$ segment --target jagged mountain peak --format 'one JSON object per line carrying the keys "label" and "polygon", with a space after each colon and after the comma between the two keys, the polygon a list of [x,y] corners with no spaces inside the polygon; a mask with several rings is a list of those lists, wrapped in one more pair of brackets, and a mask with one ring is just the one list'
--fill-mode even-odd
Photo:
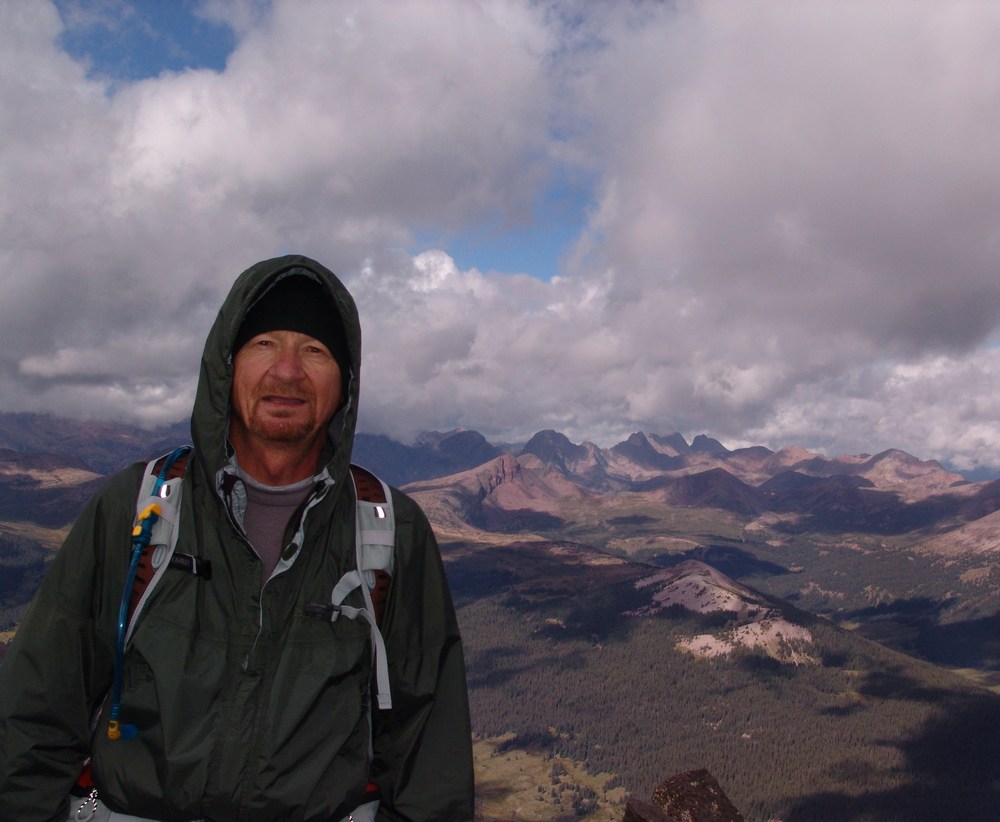
{"label": "jagged mountain peak", "polygon": [[698,434],[693,440],[690,447],[692,451],[710,454],[719,456],[729,454],[729,450],[717,440],[704,434]]}
{"label": "jagged mountain peak", "polygon": [[612,490],[616,485],[615,480],[609,475],[608,464],[613,457],[612,451],[605,452],[592,443],[574,444],[565,435],[549,430],[540,432],[533,436],[520,452],[520,457],[532,456],[538,459],[544,464],[557,470],[573,481],[595,490]]}
{"label": "jagged mountain peak", "polygon": [[687,453],[691,450],[690,446],[681,434],[676,432],[667,436],[662,436],[654,434],[650,434],[648,438],[658,450],[670,456],[677,456]]}
{"label": "jagged mountain peak", "polygon": [[521,464],[513,456],[505,454],[484,465],[476,474],[479,481],[481,490],[484,495],[489,495],[502,485],[506,483],[516,481],[522,474]]}
{"label": "jagged mountain peak", "polygon": [[[891,466],[891,470],[904,471],[912,477],[945,470],[940,463],[934,460],[922,460],[900,449],[892,448],[883,451],[867,459],[861,466],[865,470],[873,470],[877,468],[886,468]],[[959,475],[955,474],[954,476],[960,479]]]}
{"label": "jagged mountain peak", "polygon": [[426,432],[416,439],[418,444],[427,444],[437,451],[446,454],[467,453],[472,450],[486,449],[494,456],[497,449],[488,442],[483,434],[475,430],[463,429],[455,429],[448,432]]}
{"label": "jagged mountain peak", "polygon": [[897,490],[907,498],[916,498],[953,489],[967,485],[972,486],[960,475],[946,470],[935,460],[922,460],[898,449],[888,449],[877,454],[858,466],[854,472],[872,481],[879,488]]}
{"label": "jagged mountain peak", "polygon": [[572,443],[564,434],[548,429],[536,433],[525,445],[521,452],[523,454],[533,454],[545,462],[552,463],[564,468],[567,463],[586,458],[587,450],[585,446]]}
{"label": "jagged mountain peak", "polygon": [[613,446],[613,449],[629,448],[652,453],[661,453],[654,446],[644,432],[634,432],[623,442]]}
{"label": "jagged mountain peak", "polygon": [[794,445],[780,447],[775,453],[775,457],[781,461],[784,465],[793,465],[811,460],[817,457],[818,455],[800,446]]}
{"label": "jagged mountain peak", "polygon": [[632,479],[638,479],[653,473],[660,473],[677,469],[683,466],[683,459],[679,455],[666,453],[662,450],[655,447],[646,435],[640,432],[631,435],[627,440],[612,447],[610,452],[613,456],[609,463],[613,465],[617,474]]}

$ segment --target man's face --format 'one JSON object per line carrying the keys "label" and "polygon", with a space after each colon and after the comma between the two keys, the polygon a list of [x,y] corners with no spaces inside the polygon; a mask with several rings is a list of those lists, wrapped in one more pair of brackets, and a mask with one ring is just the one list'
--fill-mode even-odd
{"label": "man's face", "polygon": [[234,444],[241,443],[248,447],[272,448],[321,442],[329,422],[342,402],[341,370],[336,360],[322,343],[303,333],[291,331],[272,331],[252,337],[235,355],[231,396],[232,416],[230,433]]}

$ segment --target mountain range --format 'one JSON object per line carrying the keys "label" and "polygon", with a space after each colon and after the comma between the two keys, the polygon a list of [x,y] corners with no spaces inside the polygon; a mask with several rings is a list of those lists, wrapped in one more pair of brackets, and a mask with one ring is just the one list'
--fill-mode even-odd
{"label": "mountain range", "polygon": [[[620,819],[624,795],[647,796],[669,774],[707,766],[748,820],[794,822],[885,820],[995,819],[1000,802],[1000,563],[1000,481],[972,482],[938,464],[896,450],[830,458],[797,447],[728,449],[712,437],[637,433],[608,449],[543,430],[522,445],[493,444],[474,430],[426,434],[410,445],[361,433],[353,457],[413,496],[427,512],[440,541],[465,640],[477,753],[477,802],[481,819]],[[136,459],[146,459],[188,439],[183,424],[150,431],[120,425],[79,423],[38,415],[0,415],[0,615],[11,628],[70,522],[107,474]]]}

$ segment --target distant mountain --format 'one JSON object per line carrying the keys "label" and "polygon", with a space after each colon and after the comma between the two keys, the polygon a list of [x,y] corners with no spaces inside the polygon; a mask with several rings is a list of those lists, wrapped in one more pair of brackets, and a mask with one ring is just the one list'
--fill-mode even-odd
{"label": "distant mountain", "polygon": [[757,515],[768,509],[767,499],[756,488],[743,482],[725,469],[718,467],[703,471],[675,476],[664,476],[634,484],[632,490],[644,493],[653,499],[675,507],[707,507],[733,511],[744,514]]}
{"label": "distant mountain", "polygon": [[[539,431],[517,453],[534,455],[584,485],[600,490],[612,490],[656,476],[696,473],[720,467],[749,485],[757,486],[785,470],[813,477],[857,476],[872,480],[872,487],[899,492],[909,501],[937,493],[977,487],[933,461],[923,461],[896,449],[877,454],[826,458],[792,446],[774,452],[760,446],[729,451],[717,440],[700,434],[689,445],[679,433],[662,436],[638,432],[607,450],[590,443],[575,444],[558,431]],[[106,475],[127,465],[190,441],[188,421],[150,429],[118,423],[76,421],[44,414],[0,412],[0,448],[26,454],[44,453],[82,461],[93,471]],[[356,436],[354,459],[399,484],[438,477],[474,468],[511,451],[490,443],[477,431],[459,430],[444,433],[428,431],[409,446],[382,435],[360,433]]]}
{"label": "distant mountain", "polygon": [[82,462],[93,471],[106,475],[114,472],[137,460],[143,460],[190,442],[189,422],[185,421],[149,429],[121,423],[79,421],[45,414],[0,412],[0,448],[22,453],[44,453]]}
{"label": "distant mountain", "polygon": [[696,452],[674,439],[668,455],[654,439],[638,433],[611,449],[575,444],[556,432],[541,432],[516,457],[509,454],[471,470],[406,486],[426,510],[442,538],[456,543],[492,545],[510,535],[539,540],[574,539],[611,554],[665,565],[696,558],[795,604],[854,626],[859,632],[914,655],[980,670],[989,681],[1000,681],[1000,578],[987,556],[1000,533],[992,515],[1000,510],[1000,482],[969,483],[931,461],[922,461],[899,451],[830,460],[798,448],[725,451],[713,446]]}
{"label": "distant mountain", "polygon": [[[536,457],[546,472],[560,474],[554,497],[574,493],[633,493],[646,495],[650,501],[685,508],[709,508],[756,516],[771,513],[779,530],[803,532],[818,529],[829,533],[853,529],[886,534],[908,533],[918,528],[953,528],[1000,510],[1000,483],[970,483],[932,461],[923,461],[896,449],[877,454],[827,458],[793,446],[775,452],[760,446],[729,451],[716,440],[701,434],[690,444],[678,433],[662,436],[637,432],[607,450],[590,443],[577,444],[551,429],[534,435],[514,458]],[[107,423],[84,423],[36,414],[0,414],[0,447],[21,454],[44,454],[103,476],[135,460],[168,450],[189,438],[186,422],[151,430]],[[475,431],[429,432],[408,446],[380,435],[357,434],[354,458],[397,486],[461,474],[499,459],[506,452]],[[541,485],[524,498],[519,522],[500,523],[505,506],[488,500],[477,501],[482,516],[504,531],[518,530],[527,510],[553,514]],[[8,496],[4,515],[15,515],[26,496]],[[520,476],[537,482],[538,470],[530,470]],[[75,517],[76,507],[66,507],[66,518]]]}
{"label": "distant mountain", "polygon": [[525,445],[520,453],[525,456],[532,455],[536,457],[544,464],[548,465],[594,489],[603,491],[614,490],[621,486],[613,477],[613,473],[609,467],[615,452],[604,452],[592,443],[574,444],[563,434],[550,430],[536,433]]}
{"label": "distant mountain", "polygon": [[[895,449],[878,455],[828,459],[794,447],[775,452],[759,447],[728,451],[716,441],[703,436],[699,448],[689,447],[677,433],[667,440],[638,433],[607,450],[588,443],[576,444],[556,431],[543,431],[533,436],[516,457],[524,470],[511,477],[521,482],[537,482],[540,471],[559,474],[562,481],[550,499],[536,489],[523,500],[524,508],[551,514],[555,504],[572,487],[576,493],[629,493],[645,495],[647,500],[677,507],[718,509],[755,517],[770,512],[781,519],[781,530],[803,532],[817,529],[833,532],[856,529],[873,533],[894,534],[910,532],[918,528],[953,527],[1000,509],[1000,483],[970,483],[932,461],[922,461]],[[485,509],[495,504],[485,496],[475,504]],[[523,460],[533,456],[542,468]],[[414,482],[417,491],[423,487],[420,481]]]}
{"label": "distant mountain", "polygon": [[[626,441],[612,447],[611,451],[617,458],[631,463],[636,466],[658,472],[672,471],[685,466],[685,458],[678,453],[674,454],[660,449],[654,446],[652,440],[641,433],[634,433]],[[684,453],[689,453],[690,449],[684,447]]]}
{"label": "distant mountain", "polygon": [[704,434],[700,434],[695,436],[689,449],[693,452],[705,453],[715,455],[727,455],[730,453],[719,441]]}
{"label": "distant mountain", "polygon": [[[637,432],[608,450],[586,442],[577,445],[555,430],[538,432],[513,456],[474,431],[430,432],[408,446],[380,435],[358,434],[353,457],[394,484],[403,485],[454,476],[460,485],[466,472],[489,473],[486,467],[502,457],[513,457],[523,469],[507,478],[525,486],[519,495],[506,483],[504,500],[486,493],[473,501],[462,500],[460,516],[468,523],[509,532],[528,527],[529,513],[555,517],[559,501],[589,494],[635,494],[653,504],[728,511],[741,516],[770,517],[771,527],[785,533],[860,531],[887,535],[910,533],[920,528],[945,532],[1000,510],[1000,483],[970,483],[932,461],[923,461],[896,449],[877,454],[827,458],[793,446],[775,452],[760,446],[730,451],[709,436],[700,435],[689,445],[679,433],[661,436]],[[149,430],[106,423],[83,423],[37,414],[0,414],[0,448],[25,456],[45,454],[54,471],[90,470],[89,483],[134,461],[162,452],[188,439],[187,423]],[[28,473],[13,485],[12,463],[8,461],[5,500],[1,503],[3,516],[37,516],[52,522],[54,499],[65,498],[62,517],[73,519],[90,486],[70,490],[64,475],[62,492],[27,483]],[[51,502],[28,501],[33,489]],[[37,507],[34,515],[22,506]]]}
{"label": "distant mountain", "polygon": [[677,432],[668,436],[650,435],[649,439],[654,443],[657,449],[666,454],[671,455],[678,455],[690,451],[690,447],[682,435]]}
{"label": "distant mountain", "polygon": [[446,433],[433,432],[425,433],[412,445],[404,445],[385,436],[360,433],[356,435],[352,457],[354,462],[364,466],[394,485],[401,485],[418,480],[448,475],[482,464],[501,455],[502,449],[492,445],[478,432],[458,430]]}

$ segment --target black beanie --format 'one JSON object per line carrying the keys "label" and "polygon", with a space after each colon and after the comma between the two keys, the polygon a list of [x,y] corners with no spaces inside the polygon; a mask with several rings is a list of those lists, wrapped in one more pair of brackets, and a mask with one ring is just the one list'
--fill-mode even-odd
{"label": "black beanie", "polygon": [[339,313],[320,284],[306,276],[294,275],[283,278],[263,295],[247,312],[237,334],[233,348],[234,355],[252,338],[263,333],[282,330],[303,333],[323,343],[337,361],[346,386],[351,365],[346,338]]}

